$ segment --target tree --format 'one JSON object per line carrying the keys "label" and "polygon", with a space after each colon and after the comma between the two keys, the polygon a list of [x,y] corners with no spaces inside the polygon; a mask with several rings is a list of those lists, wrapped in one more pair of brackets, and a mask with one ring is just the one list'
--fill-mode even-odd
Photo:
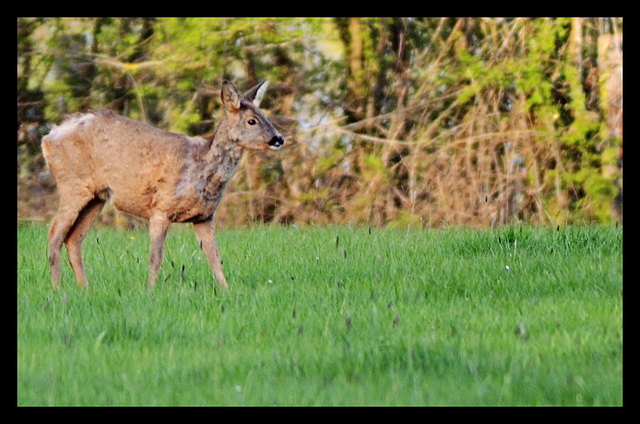
{"label": "tree", "polygon": [[246,88],[268,77],[272,83],[263,104],[272,121],[287,138],[286,148],[277,154],[246,155],[216,216],[223,226],[256,221],[332,223],[356,222],[371,225],[494,225],[520,221],[551,224],[588,221],[604,223],[621,218],[622,162],[622,18],[530,19],[476,18],[173,18],[19,18],[18,22],[18,153],[19,215],[40,216],[52,209],[54,183],[47,178],[39,147],[41,137],[67,114],[92,108],[108,108],[167,130],[210,137],[218,120],[220,84],[225,77]]}

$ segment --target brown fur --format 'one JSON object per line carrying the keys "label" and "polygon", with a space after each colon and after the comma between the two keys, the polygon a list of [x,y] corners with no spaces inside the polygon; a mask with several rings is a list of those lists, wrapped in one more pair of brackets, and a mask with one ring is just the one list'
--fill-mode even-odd
{"label": "brown fur", "polygon": [[60,254],[62,243],[65,243],[78,285],[88,287],[81,254],[81,245],[93,221],[108,198],[112,198],[113,204],[118,209],[150,220],[150,258],[149,287],[153,287],[162,261],[165,238],[170,224],[174,222],[192,222],[199,242],[212,268],[219,286],[226,289],[227,283],[222,270],[220,255],[215,236],[213,220],[225,188],[245,150],[278,149],[285,141],[257,107],[267,86],[267,81],[254,87],[242,97],[231,83],[224,81],[221,95],[226,114],[210,140],[162,131],[149,125],[122,117],[110,111],[94,111],[69,117],[42,140],[43,153],[56,180],[60,199],[60,208],[49,229],[49,257],[53,287],[60,285]]}

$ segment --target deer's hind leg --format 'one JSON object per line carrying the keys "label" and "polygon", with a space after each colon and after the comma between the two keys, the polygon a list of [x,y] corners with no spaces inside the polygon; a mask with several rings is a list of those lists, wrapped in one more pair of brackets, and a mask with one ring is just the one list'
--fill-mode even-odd
{"label": "deer's hind leg", "polygon": [[52,287],[58,288],[60,284],[60,257],[62,244],[69,236],[71,230],[84,208],[90,203],[94,196],[91,193],[84,196],[66,196],[61,193],[61,206],[59,211],[54,218],[48,231],[49,249],[49,262],[51,270]]}
{"label": "deer's hind leg", "polygon": [[79,287],[87,288],[89,284],[84,270],[81,252],[81,246],[92,224],[104,205],[105,201],[96,197],[90,201],[80,212],[76,220],[68,232],[64,240],[69,256],[69,261],[74,272]]}

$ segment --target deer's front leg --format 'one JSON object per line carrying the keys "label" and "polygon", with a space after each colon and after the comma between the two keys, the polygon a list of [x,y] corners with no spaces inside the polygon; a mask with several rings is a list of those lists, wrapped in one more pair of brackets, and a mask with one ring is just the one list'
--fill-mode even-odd
{"label": "deer's front leg", "polygon": [[219,249],[216,241],[213,220],[213,218],[210,220],[194,224],[194,227],[199,244],[204,252],[216,278],[219,287],[223,289],[229,288],[227,282],[222,270],[222,264]]}
{"label": "deer's front leg", "polygon": [[151,290],[155,285],[158,272],[163,259],[163,254],[165,241],[170,222],[167,218],[155,216],[150,219],[150,225],[149,229],[150,233],[150,265],[148,286]]}

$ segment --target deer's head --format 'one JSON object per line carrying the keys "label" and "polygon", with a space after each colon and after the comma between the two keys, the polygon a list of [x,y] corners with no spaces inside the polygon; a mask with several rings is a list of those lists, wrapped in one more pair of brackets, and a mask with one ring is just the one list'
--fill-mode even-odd
{"label": "deer's head", "polygon": [[236,142],[243,148],[249,150],[263,150],[267,149],[278,150],[284,143],[284,139],[268,120],[259,107],[261,101],[268,85],[268,80],[256,85],[242,96],[233,84],[225,80],[222,85],[221,96],[226,116],[229,121],[229,137]]}

